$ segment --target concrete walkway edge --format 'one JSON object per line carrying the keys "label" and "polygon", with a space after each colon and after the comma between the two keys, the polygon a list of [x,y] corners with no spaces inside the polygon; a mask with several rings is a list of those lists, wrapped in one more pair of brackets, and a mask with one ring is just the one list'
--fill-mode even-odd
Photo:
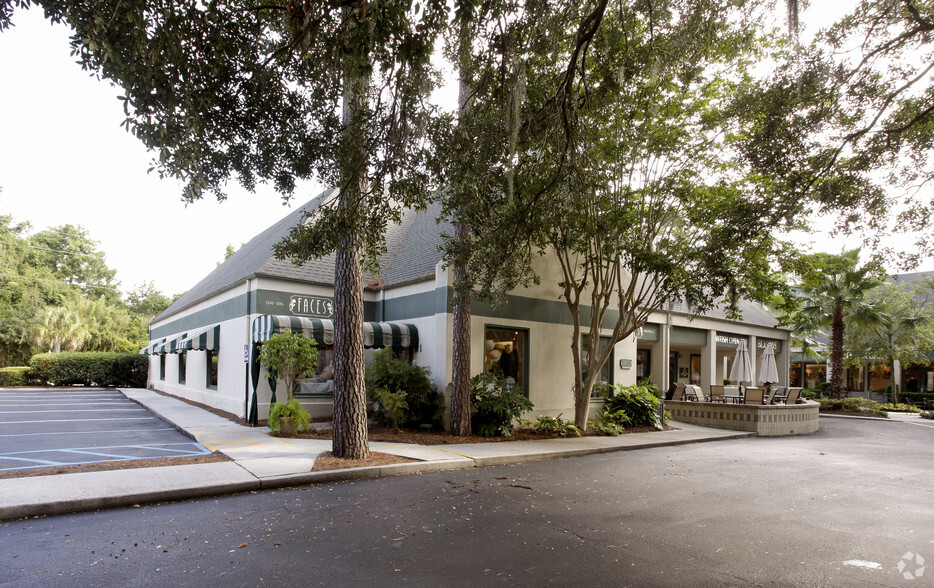
{"label": "concrete walkway edge", "polygon": [[593,437],[434,446],[420,446],[371,442],[371,450],[420,460],[419,462],[315,472],[310,471],[317,455],[330,450],[330,441],[283,439],[270,436],[268,428],[245,427],[171,397],[161,395],[149,390],[129,389],[120,391],[208,449],[225,453],[232,461],[228,462],[87,472],[0,480],[0,520],[71,513],[105,508],[128,507],[167,501],[201,498],[251,491],[438,471],[447,471],[495,465],[515,464],[548,459],[731,439],[754,437],[754,433],[720,430],[679,423],[675,431],[630,434],[618,437]]}

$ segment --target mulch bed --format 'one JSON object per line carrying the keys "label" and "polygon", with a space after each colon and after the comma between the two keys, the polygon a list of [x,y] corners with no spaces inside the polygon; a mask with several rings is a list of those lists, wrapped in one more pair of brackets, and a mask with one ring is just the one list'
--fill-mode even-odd
{"label": "mulch bed", "polygon": [[352,460],[337,458],[333,456],[332,452],[328,451],[318,456],[315,461],[311,471],[328,471],[340,469],[388,465],[406,463],[415,463],[419,460],[410,459],[393,455],[376,452],[371,452],[368,458],[360,460]]}
{"label": "mulch bed", "polygon": [[[576,436],[572,433],[564,436],[556,434],[538,432],[531,429],[517,429],[511,437],[484,437],[476,435],[457,437],[443,430],[431,431],[408,429],[395,430],[390,427],[372,426],[368,428],[368,439],[372,442],[401,443],[424,445],[435,445],[501,442],[563,438],[572,438]],[[327,440],[332,438],[330,430],[297,433],[294,437],[309,439]],[[625,434],[658,431],[654,427],[648,426],[626,428]],[[582,436],[599,436],[591,431],[587,431]],[[664,430],[674,430],[674,427],[666,426]]]}

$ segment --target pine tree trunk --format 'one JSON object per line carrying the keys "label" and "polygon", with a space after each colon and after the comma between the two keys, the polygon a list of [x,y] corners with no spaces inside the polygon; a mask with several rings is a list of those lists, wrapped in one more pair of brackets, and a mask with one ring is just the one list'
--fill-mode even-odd
{"label": "pine tree trunk", "polygon": [[[363,315],[363,276],[359,238],[354,229],[339,240],[335,261],[334,304],[334,367],[335,379],[332,451],[334,456],[343,459],[363,459],[369,456],[364,372]],[[342,150],[345,160],[340,162],[343,189],[337,206],[343,211],[353,206],[366,189],[366,104],[369,79],[365,53],[361,50],[347,57],[344,79],[342,120],[345,134],[343,140],[346,149]]]}
{"label": "pine tree trunk", "polygon": [[[464,287],[464,291],[455,293],[455,305],[453,311],[453,343],[451,405],[451,433],[455,436],[465,436],[471,434],[470,393],[470,386],[471,294],[469,288]],[[466,277],[466,267],[460,263],[453,270],[455,284],[463,284]],[[465,239],[469,231],[462,222],[456,229],[457,239]]]}
{"label": "pine tree trunk", "polygon": [[337,252],[335,265],[334,328],[334,378],[335,382],[332,451],[335,457],[346,459],[363,459],[369,456],[368,444],[363,352],[363,301],[362,296],[363,276],[356,236],[351,234],[342,238]]}
{"label": "pine tree trunk", "polygon": [[[452,383],[450,399],[451,407],[451,433],[455,436],[466,436],[472,433],[470,389],[471,295],[466,264],[459,260],[453,267],[453,275],[455,287],[455,302],[453,313]],[[459,114],[462,118],[466,112],[469,93],[469,88],[464,78],[466,69],[461,63],[461,78],[459,84]],[[459,44],[460,55],[464,58],[470,46],[470,40],[466,23],[462,25]],[[470,238],[470,226],[464,222],[458,222],[455,231],[455,238],[460,244]]]}

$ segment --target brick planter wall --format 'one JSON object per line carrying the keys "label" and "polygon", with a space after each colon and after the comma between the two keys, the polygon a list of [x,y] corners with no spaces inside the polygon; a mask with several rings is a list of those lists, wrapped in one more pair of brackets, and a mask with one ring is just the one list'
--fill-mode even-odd
{"label": "brick planter wall", "polygon": [[802,403],[793,405],[751,405],[677,401],[665,401],[665,409],[671,412],[673,420],[704,426],[732,430],[755,432],[762,436],[778,436],[810,434],[819,430],[819,403],[805,399]]}

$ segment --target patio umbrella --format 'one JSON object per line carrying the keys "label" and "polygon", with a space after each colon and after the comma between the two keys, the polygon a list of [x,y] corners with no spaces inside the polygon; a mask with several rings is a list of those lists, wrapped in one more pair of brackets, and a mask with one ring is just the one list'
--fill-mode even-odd
{"label": "patio umbrella", "polygon": [[733,365],[730,371],[729,379],[737,381],[741,386],[743,382],[752,382],[752,367],[747,347],[747,343],[745,339],[740,339],[734,359]]}
{"label": "patio umbrella", "polygon": [[770,342],[767,344],[761,360],[758,376],[759,381],[768,384],[777,384],[779,380],[777,366],[774,354],[773,344]]}

